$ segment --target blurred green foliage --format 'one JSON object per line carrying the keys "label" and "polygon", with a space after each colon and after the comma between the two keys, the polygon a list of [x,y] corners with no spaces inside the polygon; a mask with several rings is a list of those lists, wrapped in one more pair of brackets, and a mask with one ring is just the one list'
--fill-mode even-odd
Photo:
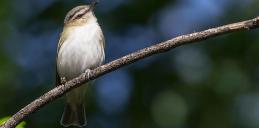
{"label": "blurred green foliage", "polygon": [[[15,127],[18,128],[25,128],[26,122],[24,121],[20,123]],[[1,118],[0,121],[0,125],[4,124],[6,120],[7,121],[10,117],[3,117],[5,118]]]}

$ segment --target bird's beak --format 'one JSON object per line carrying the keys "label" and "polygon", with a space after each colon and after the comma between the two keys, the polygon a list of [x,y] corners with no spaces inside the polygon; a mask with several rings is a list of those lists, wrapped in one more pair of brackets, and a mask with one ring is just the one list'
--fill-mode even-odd
{"label": "bird's beak", "polygon": [[93,11],[95,7],[99,2],[99,0],[94,0],[91,4],[90,6],[90,10]]}

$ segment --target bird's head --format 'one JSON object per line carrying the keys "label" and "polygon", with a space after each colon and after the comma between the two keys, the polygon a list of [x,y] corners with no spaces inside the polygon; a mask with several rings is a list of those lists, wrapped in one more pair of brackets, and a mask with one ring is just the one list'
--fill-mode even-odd
{"label": "bird's head", "polygon": [[72,25],[74,26],[84,24],[92,20],[96,20],[96,18],[93,11],[95,7],[98,2],[96,1],[93,2],[89,5],[84,5],[78,6],[69,11],[66,16],[64,22],[65,25]]}

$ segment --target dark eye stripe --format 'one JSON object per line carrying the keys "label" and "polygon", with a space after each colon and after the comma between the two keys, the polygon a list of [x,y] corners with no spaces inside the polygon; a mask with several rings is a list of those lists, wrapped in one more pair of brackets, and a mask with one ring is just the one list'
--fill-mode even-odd
{"label": "dark eye stripe", "polygon": [[[83,9],[84,8],[79,8],[81,9],[76,10],[70,15],[68,17],[66,20],[66,21],[70,21],[70,20],[74,19],[75,15]],[[76,15],[76,17],[77,17],[77,16]]]}
{"label": "dark eye stripe", "polygon": [[73,17],[76,17],[73,19],[78,19],[82,17],[82,16],[90,11],[90,9],[88,9],[79,14]]}
{"label": "dark eye stripe", "polygon": [[72,13],[68,15],[67,16],[65,19],[65,23],[69,21],[71,21],[71,20],[75,14],[79,11],[81,11],[79,10],[81,9],[77,10]]}
{"label": "dark eye stripe", "polygon": [[71,19],[73,16],[74,15],[70,15],[66,20],[68,21],[71,20]]}
{"label": "dark eye stripe", "polygon": [[74,19],[78,19],[82,17],[85,13],[81,13],[77,15],[76,15]]}
{"label": "dark eye stripe", "polygon": [[65,24],[70,22],[71,21],[82,18],[86,13],[90,12],[92,8],[87,6],[81,6],[77,7],[73,9],[69,12],[65,18],[64,22]]}
{"label": "dark eye stripe", "polygon": [[84,10],[86,11],[80,12],[80,11],[84,9],[81,9],[81,10],[77,12],[72,16],[71,20],[79,19],[83,16],[88,12],[90,11],[90,9]]}

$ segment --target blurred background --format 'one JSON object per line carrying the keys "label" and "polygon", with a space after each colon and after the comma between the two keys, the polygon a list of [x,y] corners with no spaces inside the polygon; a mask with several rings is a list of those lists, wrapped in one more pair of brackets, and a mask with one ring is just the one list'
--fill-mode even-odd
{"label": "blurred background", "polygon": [[[156,55],[125,67],[97,79],[94,85],[88,88],[86,107],[88,122],[87,128],[259,128],[259,30],[236,32],[197,43],[183,46],[164,54]],[[55,75],[55,60],[57,43],[63,26],[63,19],[69,10],[78,5],[89,3],[91,1],[81,0],[1,0],[0,5],[0,118],[8,117],[36,98],[54,87]],[[253,18],[259,15],[259,0],[101,0],[95,11],[106,38],[106,62],[110,61],[137,50],[180,35],[247,19]],[[61,98],[43,108],[26,119],[26,128],[60,128],[59,121],[63,111],[64,98]]]}

